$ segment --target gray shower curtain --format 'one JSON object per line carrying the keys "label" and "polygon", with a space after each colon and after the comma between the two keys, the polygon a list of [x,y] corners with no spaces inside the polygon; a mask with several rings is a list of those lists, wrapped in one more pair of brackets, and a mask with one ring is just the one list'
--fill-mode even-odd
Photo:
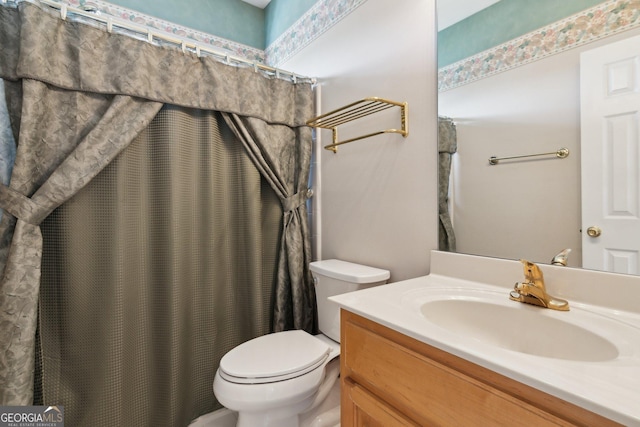
{"label": "gray shower curtain", "polygon": [[148,126],[126,149],[84,188],[54,212],[42,224],[44,240],[40,302],[40,328],[42,363],[42,402],[62,402],[69,426],[184,426],[198,416],[218,408],[211,387],[220,358],[235,345],[270,331],[271,307],[282,216],[279,200],[255,167],[243,147],[217,112],[165,106]]}
{"label": "gray shower curtain", "polygon": [[[274,144],[296,154],[301,168],[311,149],[311,132],[304,124],[313,111],[310,83],[293,83],[261,77],[251,69],[230,66],[168,48],[162,48],[122,35],[109,33],[82,23],[61,20],[51,12],[29,3],[20,3],[18,8],[0,6],[0,78],[4,79],[5,95],[12,132],[17,143],[16,157],[9,185],[0,185],[0,207],[4,212],[0,224],[0,341],[5,344],[0,353],[0,405],[23,405],[32,403],[35,337],[42,251],[41,222],[87,184],[148,126],[163,104],[169,104],[248,117],[262,123],[261,127],[283,126],[293,130],[285,133],[277,132],[277,142],[268,135],[254,135],[253,139],[265,150]],[[292,308],[289,312],[301,312],[302,319],[286,321],[275,320],[273,328],[303,327],[314,333],[313,286],[308,271],[293,271],[304,263],[279,259],[278,281],[284,281],[284,288],[295,289],[292,307],[302,304],[303,310]],[[290,219],[293,210],[299,218],[306,218],[305,203],[291,205],[289,196],[299,194],[298,178],[283,177],[280,181],[295,184],[279,195],[284,209],[282,239],[294,241],[300,253],[287,252],[286,256],[308,259],[308,234],[304,225]],[[271,173],[300,173],[286,168]]]}

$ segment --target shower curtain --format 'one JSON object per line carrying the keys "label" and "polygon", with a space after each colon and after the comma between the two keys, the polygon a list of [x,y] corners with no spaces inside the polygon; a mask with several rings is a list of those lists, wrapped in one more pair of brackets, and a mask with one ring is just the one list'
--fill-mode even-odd
{"label": "shower curtain", "polygon": [[282,215],[279,201],[218,113],[165,106],[148,126],[126,149],[84,188],[54,212],[42,224],[44,242],[40,302],[40,332],[42,353],[42,397],[39,402],[63,402],[68,425],[83,426],[113,425],[124,426],[164,425],[179,426],[218,407],[211,391],[214,375],[221,356],[239,343],[270,331],[270,312]]}
{"label": "shower curtain", "polygon": [[[0,341],[6,344],[0,353],[0,405],[31,405],[33,397],[37,315],[41,270],[43,239],[40,224],[59,207],[84,188],[132,142],[152,122],[164,104],[217,113],[215,123],[226,123],[245,147],[253,147],[249,156],[280,202],[281,227],[275,279],[272,331],[296,328],[316,332],[314,289],[306,262],[310,254],[306,224],[305,198],[312,136],[304,121],[314,112],[310,83],[265,78],[248,68],[234,67],[169,48],[163,48],[123,35],[110,33],[82,23],[61,19],[49,11],[29,3],[20,3],[17,8],[0,6],[0,78],[4,79],[5,99],[12,133],[18,146],[9,185],[0,185],[0,208],[4,213],[0,222]],[[58,309],[72,300],[86,322],[100,328],[104,318],[82,307],[88,296],[69,294],[57,283],[57,270],[65,270],[65,264],[52,269],[47,263],[47,277],[54,277],[42,296],[54,296]],[[91,367],[74,365],[72,360],[47,359],[48,331],[51,327],[64,336],[63,325],[43,324],[41,332],[45,375],[48,363],[59,364],[59,369],[83,369],[85,381],[103,381]],[[198,264],[202,259],[195,260],[180,251],[184,236],[180,231],[165,239],[177,244],[173,250],[180,254],[180,264],[167,266],[172,278],[161,292],[172,295],[186,265]],[[78,346],[95,351],[107,342],[127,361],[140,357],[115,330],[93,343],[77,342]],[[127,257],[117,268],[105,267],[107,276],[120,276],[134,257]],[[90,222],[74,219],[72,225],[86,228],[88,235],[101,234]],[[191,327],[179,323],[171,332],[171,337],[192,333]],[[115,386],[105,398],[121,400],[123,405],[130,405]],[[125,311],[133,319],[152,309],[163,312],[152,304],[137,311]],[[111,297],[122,300],[137,299],[135,295],[114,290]],[[141,230],[132,240],[142,239],[148,247],[157,247]],[[73,391],[82,406],[85,396],[83,383]],[[157,352],[171,364],[177,360],[177,354]],[[46,237],[46,248],[66,242]],[[62,394],[69,390],[66,376],[58,386]],[[179,210],[180,198],[167,200],[173,209]],[[188,300],[195,306],[206,303],[196,296]],[[153,271],[143,263],[136,274]],[[218,313],[215,321],[226,321],[224,311]],[[184,308],[187,299],[175,302]],[[258,333],[252,326],[248,335]],[[101,370],[112,372],[108,364]],[[161,190],[155,196],[166,196]],[[126,370],[116,375],[127,376]]]}
{"label": "shower curtain", "polygon": [[456,240],[452,222],[449,210],[449,202],[448,198],[452,156],[457,150],[457,141],[456,126],[452,119],[445,117],[438,117],[438,139],[439,167],[438,171],[439,187],[438,203],[439,209],[439,250],[454,252],[456,251]]}

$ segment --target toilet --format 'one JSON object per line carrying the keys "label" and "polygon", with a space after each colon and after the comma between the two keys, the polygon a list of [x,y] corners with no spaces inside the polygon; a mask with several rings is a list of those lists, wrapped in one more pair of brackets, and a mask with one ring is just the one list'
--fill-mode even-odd
{"label": "toilet", "polygon": [[320,334],[315,336],[299,330],[279,332],[259,337],[239,345],[223,356],[213,384],[214,393],[219,402],[227,408],[238,413],[237,427],[287,427],[334,426],[339,424],[339,413],[338,382],[340,345],[339,306],[327,299],[331,296],[384,284],[390,276],[389,271],[339,260],[331,259],[311,263],[310,268],[315,284]]}

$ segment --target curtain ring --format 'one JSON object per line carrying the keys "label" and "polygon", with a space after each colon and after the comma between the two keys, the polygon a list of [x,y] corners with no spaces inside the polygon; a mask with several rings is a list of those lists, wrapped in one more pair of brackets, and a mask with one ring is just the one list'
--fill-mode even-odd
{"label": "curtain ring", "polygon": [[200,47],[196,45],[195,48],[196,53],[197,57],[201,58],[201,52]]}
{"label": "curtain ring", "polygon": [[62,20],[66,20],[67,14],[67,5],[63,3],[64,4],[61,4],[60,12],[61,18]]}

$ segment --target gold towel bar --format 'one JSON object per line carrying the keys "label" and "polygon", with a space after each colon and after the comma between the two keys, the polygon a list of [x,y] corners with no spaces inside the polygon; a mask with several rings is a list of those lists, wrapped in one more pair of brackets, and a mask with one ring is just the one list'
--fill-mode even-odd
{"label": "gold towel bar", "polygon": [[563,147],[556,151],[552,152],[536,154],[505,157],[498,158],[494,156],[489,158],[489,165],[495,165],[499,163],[499,161],[504,160],[516,159],[520,158],[533,157],[541,156],[554,155],[558,158],[565,158],[569,156],[569,150]]}
{"label": "gold towel bar", "polygon": [[[405,138],[408,134],[408,104],[388,100],[376,97],[368,97],[317,117],[307,121],[307,125],[318,128],[330,129],[333,133],[333,143],[324,147],[324,148],[337,153],[337,146],[369,137],[386,133],[396,133],[400,134]],[[338,126],[363,117],[388,109],[396,106],[400,108],[401,129],[390,129],[379,131],[338,142]]]}

